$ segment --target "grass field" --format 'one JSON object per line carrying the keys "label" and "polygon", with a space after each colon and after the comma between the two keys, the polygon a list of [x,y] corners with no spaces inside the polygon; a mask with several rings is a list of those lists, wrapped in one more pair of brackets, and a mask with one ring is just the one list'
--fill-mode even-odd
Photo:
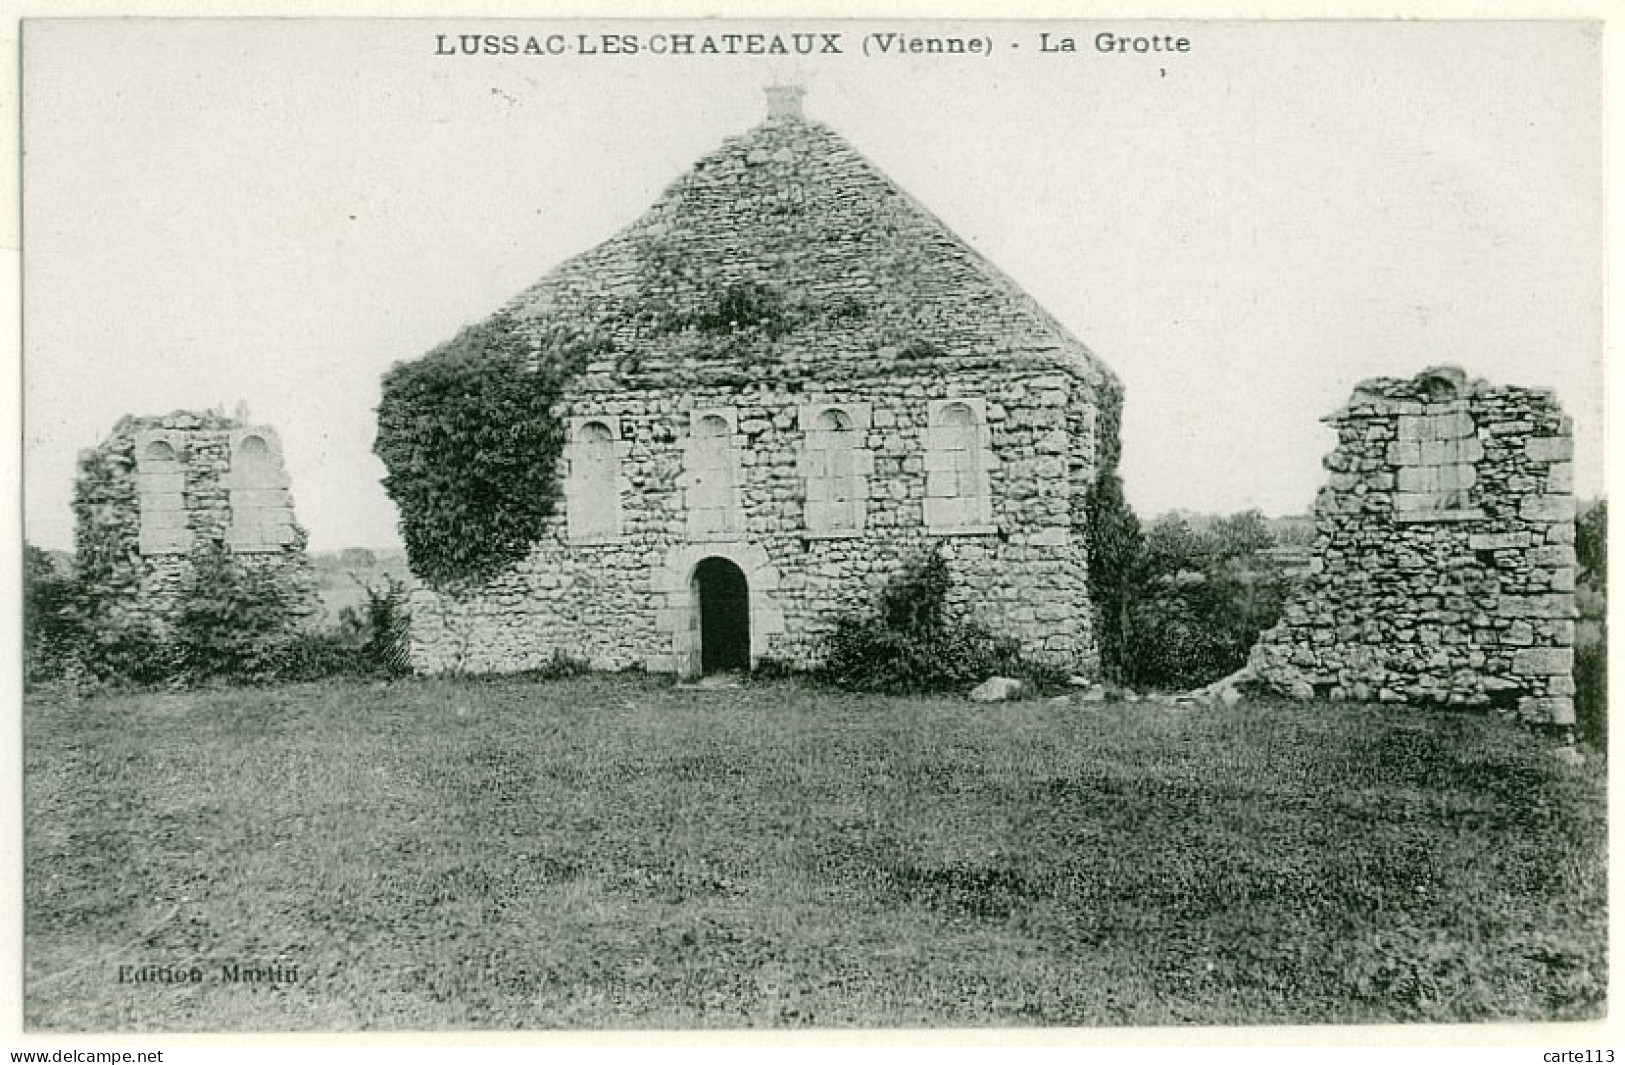
{"label": "grass field", "polygon": [[[1604,767],[1563,765],[1542,741],[1490,718],[1340,705],[1245,704],[1231,709],[851,697],[782,683],[703,692],[644,678],[586,677],[551,682],[418,680],[64,700],[31,696],[25,712],[26,1025],[34,1029],[237,1030],[528,1027],[1139,1025],[1597,1018],[1605,1009]],[[120,965],[200,969],[198,985],[119,983]],[[298,982],[247,984],[222,979],[227,963],[298,971]]]}

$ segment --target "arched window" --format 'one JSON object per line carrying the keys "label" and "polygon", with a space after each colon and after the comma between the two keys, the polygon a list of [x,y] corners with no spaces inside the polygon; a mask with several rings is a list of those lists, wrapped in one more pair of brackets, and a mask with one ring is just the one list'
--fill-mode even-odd
{"label": "arched window", "polygon": [[848,406],[815,406],[803,410],[805,432],[803,473],[805,480],[805,522],[809,534],[834,536],[858,534],[865,526],[870,456],[863,444],[860,422],[868,423],[868,407]]}
{"label": "arched window", "polygon": [[258,435],[247,435],[239,441],[233,460],[233,465],[244,487],[255,486],[269,486],[277,471],[273,456],[265,439]]}
{"label": "arched window", "polygon": [[742,530],[742,521],[739,509],[737,461],[734,439],[733,411],[694,412],[691,417],[691,432],[686,451],[686,479],[689,531],[692,536],[710,537],[736,534]]}
{"label": "arched window", "polygon": [[621,535],[620,478],[620,455],[617,435],[605,420],[581,419],[574,424],[568,449],[568,478],[566,484],[566,509],[570,538],[584,541],[613,539]]}
{"label": "arched window", "polygon": [[233,549],[240,552],[263,552],[278,551],[293,541],[292,506],[278,448],[259,430],[241,432],[233,437],[228,481],[232,519],[227,538]]}
{"label": "arched window", "polygon": [[163,439],[154,439],[138,445],[136,478],[140,519],[139,546],[142,555],[185,553],[191,546],[184,495],[185,474],[176,447]]}
{"label": "arched window", "polygon": [[178,462],[178,456],[175,450],[169,443],[160,440],[149,443],[143,454],[143,460],[142,464],[144,469],[151,470],[157,467]]}
{"label": "arched window", "polygon": [[930,406],[926,443],[927,497],[925,503],[925,516],[928,527],[944,532],[992,532],[988,471],[993,463],[987,441],[984,406],[980,400],[962,400],[934,401]]}

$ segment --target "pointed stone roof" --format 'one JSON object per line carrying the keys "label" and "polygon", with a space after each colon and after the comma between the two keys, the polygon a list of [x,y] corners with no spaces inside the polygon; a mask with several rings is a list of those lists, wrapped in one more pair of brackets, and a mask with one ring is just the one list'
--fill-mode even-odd
{"label": "pointed stone roof", "polygon": [[608,241],[560,265],[505,308],[523,319],[584,330],[612,342],[610,351],[588,368],[588,385],[658,384],[668,371],[682,367],[812,378],[845,366],[862,376],[926,362],[1013,367],[1028,365],[1063,369],[1096,384],[1113,376],[1076,338],[839,135],[801,115],[799,88],[771,86],[767,120],[700,159],[639,220]]}

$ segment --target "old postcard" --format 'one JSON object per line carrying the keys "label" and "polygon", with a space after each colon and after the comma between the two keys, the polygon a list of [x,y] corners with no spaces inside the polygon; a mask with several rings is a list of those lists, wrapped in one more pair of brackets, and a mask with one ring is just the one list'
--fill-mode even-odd
{"label": "old postcard", "polygon": [[25,593],[23,1021],[27,1033],[1025,1029],[1090,1033],[1197,1026],[1481,1025],[1603,1021],[1607,1008],[1602,28],[1599,23],[904,20],[29,19],[21,49]]}

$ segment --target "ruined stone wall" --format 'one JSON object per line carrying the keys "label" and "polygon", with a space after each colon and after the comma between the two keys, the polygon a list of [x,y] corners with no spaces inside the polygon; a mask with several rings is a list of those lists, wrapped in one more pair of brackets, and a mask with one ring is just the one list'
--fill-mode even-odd
{"label": "ruined stone wall", "polygon": [[[931,541],[940,541],[956,581],[953,609],[1019,639],[1026,653],[1091,673],[1097,666],[1083,530],[1074,526],[1074,494],[1092,481],[1094,396],[1085,382],[1055,369],[1000,374],[939,372],[748,387],[592,392],[573,398],[567,413],[572,420],[608,417],[621,444],[621,535],[589,544],[571,540],[568,472],[565,504],[525,563],[481,589],[459,596],[416,589],[412,601],[412,658],[421,670],[505,671],[536,667],[562,653],[608,667],[635,665],[658,671],[690,672],[691,573],[701,559],[716,555],[739,563],[751,590],[752,655],[810,666],[840,612],[871,610],[884,580]],[[931,485],[928,417],[933,403],[955,398],[980,400],[987,427],[989,524],[977,531],[958,533],[928,528],[925,513]],[[809,532],[803,411],[826,405],[860,411],[862,448],[867,452],[863,529],[854,535]],[[740,526],[735,533],[696,534],[689,522],[684,451],[693,411],[728,409],[737,417]]]}
{"label": "ruined stone wall", "polygon": [[1338,446],[1324,461],[1330,475],[1316,502],[1317,539],[1313,561],[1278,623],[1256,646],[1249,664],[1260,681],[1294,695],[1412,703],[1502,707],[1532,722],[1567,726],[1573,722],[1573,655],[1576,609],[1571,425],[1551,392],[1469,380],[1459,369],[1441,367],[1407,381],[1383,378],[1361,383],[1345,408],[1324,419],[1338,431]]}
{"label": "ruined stone wall", "polygon": [[286,589],[297,616],[315,617],[315,577],[305,552],[306,534],[295,522],[278,437],[270,427],[249,425],[219,413],[176,412],[165,416],[122,418],[105,442],[80,454],[74,504],[76,519],[76,568],[82,585],[90,590],[98,609],[122,622],[148,623],[162,630],[170,623],[191,571],[194,552],[224,546],[244,567],[273,571]]}

